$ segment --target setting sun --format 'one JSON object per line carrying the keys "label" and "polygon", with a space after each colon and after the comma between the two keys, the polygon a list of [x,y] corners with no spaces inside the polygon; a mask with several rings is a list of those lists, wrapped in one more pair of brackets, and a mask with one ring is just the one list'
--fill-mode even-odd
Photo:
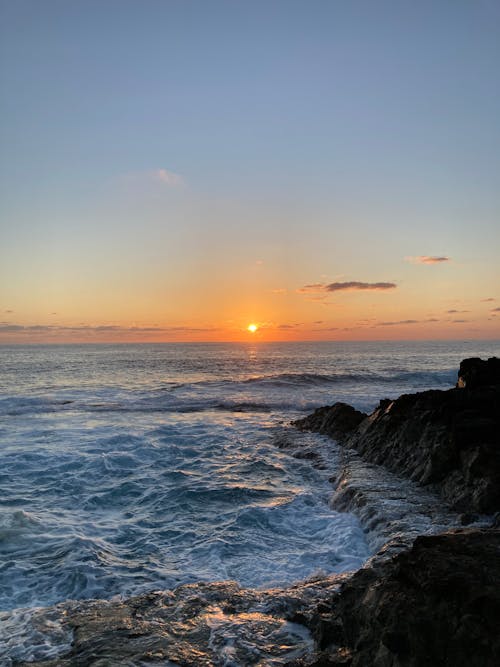
{"label": "setting sun", "polygon": [[257,325],[252,323],[248,325],[247,330],[252,333],[254,333],[257,331],[258,327]]}

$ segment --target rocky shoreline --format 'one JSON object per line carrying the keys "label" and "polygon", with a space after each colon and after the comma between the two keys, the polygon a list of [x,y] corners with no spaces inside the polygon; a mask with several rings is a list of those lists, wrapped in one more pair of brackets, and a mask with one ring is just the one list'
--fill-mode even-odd
{"label": "rocky shoreline", "polygon": [[[493,358],[486,360],[468,359],[461,362],[456,388],[445,391],[430,391],[402,396],[393,401],[383,400],[372,414],[366,415],[342,403],[316,410],[313,414],[294,423],[299,430],[319,432],[339,441],[348,457],[354,451],[365,464],[379,466],[406,477],[420,488],[419,498],[438,493],[451,513],[449,520],[456,524],[476,524],[475,528],[449,529],[445,532],[417,536],[408,544],[409,531],[400,531],[406,539],[394,541],[393,523],[388,541],[370,562],[341,586],[334,612],[329,616],[318,642],[334,648],[318,664],[326,665],[347,664],[357,667],[368,665],[381,666],[468,665],[487,666],[500,664],[500,532],[497,528],[500,505],[500,359]],[[351,480],[343,492],[341,482],[336,491],[337,502],[345,494],[344,505],[362,517],[368,505],[373,515],[373,499],[367,499],[366,488],[358,494]],[[370,527],[366,515],[363,521],[365,530]],[[392,557],[382,558],[388,549]],[[487,527],[480,527],[481,518]]]}
{"label": "rocky shoreline", "polygon": [[293,423],[299,430],[323,433],[338,440],[347,448],[356,449],[364,459],[411,479],[423,486],[432,486],[452,508],[466,512],[491,513],[500,511],[500,359],[493,358],[486,361],[475,359],[464,360],[461,364],[456,388],[445,391],[436,390],[404,395],[395,400],[383,400],[372,414],[366,415],[343,403],[318,409],[311,415]]}
{"label": "rocky shoreline", "polygon": [[[35,650],[30,661],[11,661],[11,665],[80,666],[128,665],[237,666],[256,665],[384,667],[493,666],[500,664],[500,531],[497,527],[500,504],[500,359],[462,361],[456,388],[402,396],[394,401],[383,401],[370,416],[343,404],[322,408],[294,424],[297,431],[284,428],[276,437],[276,444],[324,469],[335,463],[333,507],[358,513],[375,554],[363,568],[351,574],[324,576],[284,589],[257,590],[243,589],[233,582],[185,585],[171,591],[156,592],[124,600],[68,602],[37,612],[29,618],[31,638],[35,629],[41,645],[50,646],[40,661]],[[320,432],[324,437],[308,436],[305,431]]]}

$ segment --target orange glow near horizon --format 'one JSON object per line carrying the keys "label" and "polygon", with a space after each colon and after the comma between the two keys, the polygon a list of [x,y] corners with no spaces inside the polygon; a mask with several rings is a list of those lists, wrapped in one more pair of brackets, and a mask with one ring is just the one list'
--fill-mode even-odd
{"label": "orange glow near horizon", "polygon": [[410,319],[401,321],[376,319],[354,322],[351,314],[338,318],[312,322],[295,322],[291,320],[247,324],[234,319],[208,322],[166,323],[127,323],[111,322],[86,324],[80,323],[63,323],[59,321],[44,325],[28,321],[0,327],[0,344],[11,343],[121,343],[247,342],[250,338],[253,342],[348,340],[384,340],[493,339],[499,339],[498,317],[486,322],[479,321],[482,327],[470,321],[453,323],[450,319],[453,315],[437,318],[432,322]]}
{"label": "orange glow near horizon", "polygon": [[[217,276],[211,275],[209,295],[205,283],[202,290],[198,289],[199,281],[187,282],[181,291],[159,291],[146,285],[122,284],[112,290],[107,282],[99,292],[96,282],[92,300],[81,290],[71,294],[67,283],[61,278],[57,283],[59,290],[43,293],[35,289],[23,299],[21,293],[7,303],[0,320],[0,343],[74,343],[251,342],[338,340],[496,339],[500,337],[500,294],[473,285],[463,289],[459,299],[448,294],[449,283],[439,284],[426,275],[410,280],[410,274],[418,268],[407,262],[403,268],[409,272],[408,280],[390,289],[377,288],[378,282],[357,281],[332,283],[336,289],[328,290],[329,284],[296,279],[287,283],[285,272],[277,278],[272,271],[264,281],[264,265],[250,268],[260,272],[258,281],[246,280],[245,273],[234,272],[234,280],[223,282],[223,275],[231,273],[227,267],[219,267]],[[455,269],[452,265],[437,268],[451,275]],[[454,279],[462,279],[459,272]]]}

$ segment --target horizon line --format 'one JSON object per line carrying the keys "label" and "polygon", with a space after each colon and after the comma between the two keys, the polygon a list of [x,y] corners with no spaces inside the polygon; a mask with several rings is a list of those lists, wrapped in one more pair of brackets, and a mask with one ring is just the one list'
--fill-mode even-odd
{"label": "horizon line", "polygon": [[418,343],[433,342],[455,342],[459,341],[466,342],[482,341],[489,342],[496,342],[500,343],[500,338],[463,338],[459,337],[457,338],[396,338],[374,339],[313,339],[281,340],[250,340],[223,340],[217,341],[211,340],[203,341],[199,340],[177,341],[73,341],[58,342],[56,341],[42,342],[33,342],[14,341],[4,342],[0,341],[0,347],[19,346],[79,346],[92,345],[96,346],[101,345],[212,345],[265,344],[323,343],[387,343],[414,342]]}

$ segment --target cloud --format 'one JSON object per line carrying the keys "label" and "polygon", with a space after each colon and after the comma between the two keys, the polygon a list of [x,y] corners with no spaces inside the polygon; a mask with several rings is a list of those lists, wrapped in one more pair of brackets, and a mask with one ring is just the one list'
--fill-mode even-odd
{"label": "cloud", "polygon": [[328,295],[324,294],[322,295],[314,295],[306,297],[306,301],[315,302],[321,302],[323,306],[332,302],[325,302],[324,300],[328,298]]}
{"label": "cloud", "polygon": [[10,310],[7,310],[3,311],[7,314],[13,314],[14,312],[15,311],[8,309]]}
{"label": "cloud", "polygon": [[[495,300],[497,299],[489,297],[491,298],[489,298],[481,299],[481,302],[492,302],[497,301]],[[10,311],[5,311],[8,312]]]}
{"label": "cloud", "polygon": [[491,312],[493,313],[500,312],[500,307],[499,307],[492,309]]}
{"label": "cloud", "polygon": [[404,258],[405,260],[413,263],[421,264],[425,264],[429,265],[442,263],[446,262],[451,261],[451,258],[446,256],[417,256],[415,257],[409,256]]}
{"label": "cloud", "polygon": [[419,322],[418,320],[408,319],[406,320],[394,321],[390,321],[380,322],[373,326],[392,326],[401,325],[414,324],[418,324]]}
{"label": "cloud", "polygon": [[287,289],[283,288],[272,289],[271,292],[274,294],[287,294]]}
{"label": "cloud", "polygon": [[161,168],[156,170],[153,174],[154,179],[170,187],[178,187],[184,185],[184,180],[180,175],[176,173],[163,168]]}
{"label": "cloud", "polygon": [[394,321],[384,321],[375,323],[370,326],[373,327],[384,326],[388,326],[411,325],[416,324],[433,323],[441,321],[436,318],[428,318],[424,320],[409,319]]}
{"label": "cloud", "polygon": [[326,291],[331,292],[345,290],[387,290],[396,288],[397,284],[390,282],[382,282],[368,283],[356,281],[352,281],[348,282],[337,282],[331,283],[325,286]]}
{"label": "cloud", "polygon": [[185,179],[179,174],[165,168],[156,169],[141,171],[133,171],[121,174],[117,179],[117,184],[133,190],[145,193],[150,192],[152,186],[159,188],[179,189],[185,186]]}
{"label": "cloud", "polygon": [[308,284],[296,290],[299,293],[304,294],[324,292],[349,291],[382,291],[394,289],[398,286],[392,282],[376,282],[370,283],[358,281],[349,281],[347,282],[335,282],[327,284],[323,283]]}
{"label": "cloud", "polygon": [[201,327],[179,326],[164,327],[152,326],[131,326],[109,325],[93,325],[81,324],[72,326],[70,325],[43,325],[39,324],[27,325],[0,323],[0,334],[11,333],[31,334],[35,333],[46,334],[74,333],[89,334],[116,333],[122,335],[141,333],[155,333],[164,334],[184,332],[187,333],[200,333],[218,331],[217,327]]}
{"label": "cloud", "polygon": [[16,332],[21,331],[25,329],[26,328],[20,325],[10,324],[3,324],[3,322],[0,326],[0,333],[5,332]]}
{"label": "cloud", "polygon": [[321,291],[325,289],[325,284],[323,283],[317,283],[313,284],[309,284],[297,289],[296,292],[299,293],[316,293]]}
{"label": "cloud", "polygon": [[445,311],[449,314],[463,313],[467,313],[471,311],[467,310],[463,310],[451,309],[447,311]]}
{"label": "cloud", "polygon": [[463,323],[470,322],[470,320],[464,319],[454,319],[453,318],[452,323]]}

